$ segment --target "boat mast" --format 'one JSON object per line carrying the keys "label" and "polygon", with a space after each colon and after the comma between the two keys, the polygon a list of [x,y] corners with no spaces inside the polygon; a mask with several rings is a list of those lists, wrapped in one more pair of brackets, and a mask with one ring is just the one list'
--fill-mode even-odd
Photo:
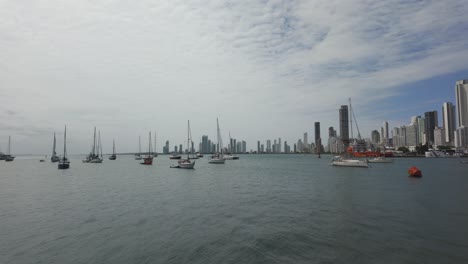
{"label": "boat mast", "polygon": [[94,129],[94,137],[93,144],[93,148],[92,152],[93,156],[96,155],[97,150],[96,149],[96,126]]}
{"label": "boat mast", "polygon": [[56,155],[56,135],[54,131],[54,137],[53,148],[53,152],[52,156],[55,157]]}
{"label": "boat mast", "polygon": [[11,148],[10,144],[11,146],[11,136],[9,136],[8,144],[7,155],[10,155]]}
{"label": "boat mast", "polygon": [[188,119],[188,123],[187,138],[187,159],[189,159],[189,154],[191,154],[190,143],[190,124]]}
{"label": "boat mast", "polygon": [[[64,154],[63,159],[65,160],[67,156],[66,147],[66,125],[65,125],[64,140]],[[55,137],[55,132],[54,134],[54,139]]]}
{"label": "boat mast", "polygon": [[[97,152],[98,156],[100,156],[102,159],[102,146],[100,132],[99,130],[98,135],[98,145],[97,149],[98,147],[97,151],[98,153]],[[100,151],[100,155],[99,153]]]}
{"label": "boat mast", "polygon": [[351,136],[350,139],[350,143],[351,145],[351,141],[353,138],[353,133],[352,118],[352,110],[351,99],[350,97],[348,98],[349,104],[349,114],[348,114],[350,118],[349,117],[350,127]]}
{"label": "boat mast", "polygon": [[141,155],[141,136],[139,136],[139,155]]}
{"label": "boat mast", "polygon": [[156,130],[154,133],[154,147],[153,152],[156,153]]}
{"label": "boat mast", "polygon": [[[351,98],[349,98],[350,110],[350,114],[352,115],[351,118],[351,123],[352,125],[352,120],[354,117],[355,124],[357,129],[358,135],[358,136],[359,141],[361,138],[360,133],[357,122],[356,118],[354,114],[354,112],[351,107]],[[352,126],[351,127],[351,136],[352,134]]]}
{"label": "boat mast", "polygon": [[113,155],[117,154],[115,152],[115,141],[113,138]]}
{"label": "boat mast", "polygon": [[148,155],[149,157],[152,153],[152,148],[151,150],[152,146],[151,137],[151,132],[149,132],[149,146]]}

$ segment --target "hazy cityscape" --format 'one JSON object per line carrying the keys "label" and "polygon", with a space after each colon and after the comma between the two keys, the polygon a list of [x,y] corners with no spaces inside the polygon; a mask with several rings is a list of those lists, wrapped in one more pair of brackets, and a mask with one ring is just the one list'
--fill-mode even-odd
{"label": "hazy cityscape", "polygon": [[[468,80],[458,80],[455,85],[455,93],[456,103],[450,102],[444,102],[440,107],[441,111],[433,110],[411,116],[408,125],[397,125],[390,129],[388,121],[384,121],[379,129],[371,130],[371,138],[363,138],[369,151],[382,150],[392,150],[397,151],[400,147],[411,152],[416,152],[418,146],[426,146],[425,150],[432,148],[455,152],[463,152],[468,150]],[[230,153],[260,153],[264,154],[281,153],[317,153],[321,152],[338,153],[346,152],[347,146],[353,143],[355,139],[361,139],[357,120],[352,120],[353,115],[350,111],[349,105],[343,105],[337,110],[338,128],[331,126],[326,130],[327,134],[322,137],[320,122],[314,122],[314,134],[309,139],[309,132],[304,132],[302,137],[295,142],[282,141],[281,136],[276,139],[257,140],[255,148],[247,148],[247,141],[230,137],[224,151]],[[207,135],[203,135],[199,144],[192,143],[192,152],[209,153],[219,152],[219,145],[215,144],[216,140],[209,139]],[[174,152],[187,154],[188,150],[183,144],[175,145],[172,149],[169,141],[166,141],[163,150],[163,154],[168,154]],[[324,144],[321,138],[328,138]],[[363,151],[367,149],[359,149]]]}

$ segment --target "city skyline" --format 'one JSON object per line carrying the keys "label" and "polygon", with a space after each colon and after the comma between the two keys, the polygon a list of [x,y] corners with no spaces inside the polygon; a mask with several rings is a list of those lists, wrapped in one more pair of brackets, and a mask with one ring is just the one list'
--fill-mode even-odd
{"label": "city skyline", "polygon": [[185,122],[190,118],[195,144],[203,134],[215,137],[217,116],[226,143],[230,131],[234,138],[246,140],[248,149],[256,150],[256,140],[282,139],[278,148],[284,149],[284,141],[292,147],[305,132],[309,132],[309,141],[314,142],[314,122],[320,122],[322,136],[329,126],[339,130],[337,109],[351,97],[362,137],[369,138],[372,130],[379,130],[383,121],[388,121],[390,128],[404,124],[412,116],[435,110],[440,111],[443,102],[456,103],[453,86],[456,80],[468,79],[467,24],[468,8],[464,1],[424,2],[380,2],[356,1],[345,3],[300,1],[252,1],[223,3],[209,2],[202,5],[196,1],[154,3],[150,1],[141,1],[137,4],[98,1],[82,3],[50,1],[29,5],[16,1],[3,1],[0,5],[1,20],[0,29],[0,147],[4,152],[8,136],[12,137],[12,153],[46,154],[50,152],[54,130],[59,138],[66,124],[70,153],[87,153],[92,140],[92,130],[95,125],[101,129],[104,150],[109,151],[115,138],[117,151],[132,152],[138,150],[138,136],[144,137],[149,131],[157,131],[159,153],[166,139],[180,145],[186,134]]}

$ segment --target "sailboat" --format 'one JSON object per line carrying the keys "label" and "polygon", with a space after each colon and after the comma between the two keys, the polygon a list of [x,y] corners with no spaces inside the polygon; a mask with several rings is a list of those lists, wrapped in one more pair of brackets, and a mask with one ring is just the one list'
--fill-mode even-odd
{"label": "sailboat", "polygon": [[9,135],[8,147],[7,152],[5,156],[5,160],[6,162],[10,162],[14,160],[15,157],[11,155],[11,138]]}
{"label": "sailboat", "polygon": [[59,157],[57,156],[56,149],[56,136],[54,131],[54,133],[53,149],[53,150],[51,158],[51,162],[57,162],[59,161]]}
{"label": "sailboat", "polygon": [[[224,155],[224,159],[227,160],[237,160],[240,158],[232,153],[236,151],[233,150],[235,150],[235,146],[231,146],[230,153]],[[231,134],[229,132],[229,136],[231,144],[232,144]]]}
{"label": "sailboat", "polygon": [[219,122],[217,117],[217,141],[219,149],[219,152],[212,156],[210,160],[209,159],[209,163],[216,164],[224,164],[225,162],[225,158],[224,158],[222,142],[219,126]]}
{"label": "sailboat", "polygon": [[140,160],[142,159],[141,154],[141,138],[139,135],[139,151],[136,155],[135,153],[135,160]]}
{"label": "sailboat", "polygon": [[64,150],[62,158],[59,161],[58,165],[58,169],[68,169],[70,166],[70,162],[67,157],[66,144],[66,127],[65,125],[64,140]]}
{"label": "sailboat", "polygon": [[113,140],[113,153],[109,158],[109,160],[116,160],[116,156],[115,145],[115,140]]}
{"label": "sailboat", "polygon": [[195,161],[192,161],[189,155],[192,154],[191,141],[192,143],[191,135],[190,124],[188,119],[188,132],[187,137],[188,135],[187,142],[187,158],[185,159],[178,160],[178,165],[176,166],[171,166],[171,168],[192,169],[193,169],[195,164]]}
{"label": "sailboat", "polygon": [[100,131],[99,134],[97,141],[96,138],[96,126],[94,129],[94,137],[92,149],[90,153],[83,162],[86,163],[102,163],[103,160],[102,155],[102,147],[100,135]]}
{"label": "sailboat", "polygon": [[139,164],[146,165],[152,165],[153,161],[152,151],[151,134],[151,132],[149,132],[149,145],[148,152],[147,156],[143,158],[143,162]]}

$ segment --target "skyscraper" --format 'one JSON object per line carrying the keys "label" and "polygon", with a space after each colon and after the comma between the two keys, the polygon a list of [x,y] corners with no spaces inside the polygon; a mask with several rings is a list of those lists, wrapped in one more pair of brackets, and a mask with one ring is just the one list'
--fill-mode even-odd
{"label": "skyscraper", "polygon": [[418,116],[417,120],[418,132],[418,145],[420,144],[424,144],[426,143],[425,134],[425,119],[419,116]]}
{"label": "skyscraper", "polygon": [[458,127],[468,127],[468,80],[460,80],[456,82],[455,93],[456,91],[456,106],[458,121]]}
{"label": "skyscraper", "polygon": [[349,123],[348,106],[343,104],[339,110],[339,120],[340,134],[340,138],[343,143],[346,146],[350,145],[349,144]]}
{"label": "skyscraper", "polygon": [[388,141],[389,137],[389,125],[387,121],[384,121],[383,126],[383,132],[382,137],[384,141],[384,142]]}
{"label": "skyscraper", "polygon": [[452,103],[448,102],[444,102],[442,108],[442,119],[443,125],[442,127],[444,131],[444,144],[453,145],[453,140],[455,128],[455,107]]}
{"label": "skyscraper", "polygon": [[317,145],[318,140],[321,138],[320,131],[320,122],[315,122],[314,125],[315,131],[314,129],[315,133],[315,144]]}
{"label": "skyscraper", "polygon": [[371,140],[373,144],[376,144],[380,143],[380,135],[378,131],[377,130],[373,130],[371,133]]}
{"label": "skyscraper", "polygon": [[437,111],[428,111],[430,112],[425,112],[425,129],[426,141],[430,144],[434,143],[434,130],[438,125],[438,120]]}
{"label": "skyscraper", "polygon": [[257,153],[261,153],[260,141],[257,141]]}
{"label": "skyscraper", "polygon": [[336,130],[334,130],[334,129],[332,126],[328,128],[329,139],[331,137],[336,137]]}
{"label": "skyscraper", "polygon": [[209,153],[210,151],[210,147],[208,143],[208,137],[207,135],[203,135],[202,138],[202,146],[201,153]]}

